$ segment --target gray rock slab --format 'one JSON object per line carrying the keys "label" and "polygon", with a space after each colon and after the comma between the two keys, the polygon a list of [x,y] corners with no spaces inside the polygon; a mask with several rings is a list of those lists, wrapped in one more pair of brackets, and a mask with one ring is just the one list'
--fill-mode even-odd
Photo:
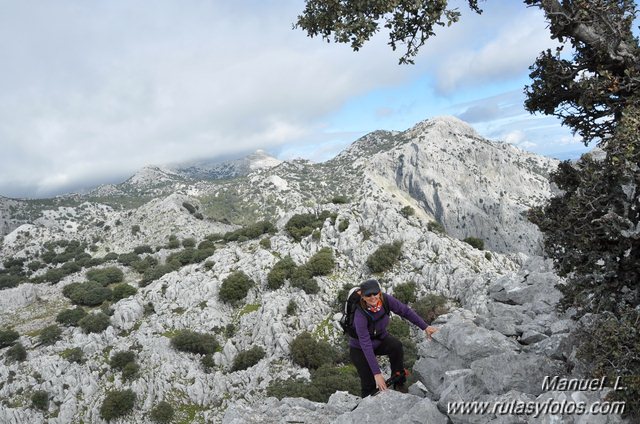
{"label": "gray rock slab", "polygon": [[526,354],[504,353],[475,361],[471,364],[471,368],[492,394],[501,394],[513,389],[522,392],[537,395],[542,393],[542,383],[545,376],[565,375],[564,363],[552,359],[532,354]]}
{"label": "gray rock slab", "polygon": [[517,343],[509,339],[502,334],[496,331],[492,331],[478,326],[471,322],[454,322],[443,326],[438,333],[433,336],[436,341],[440,343],[461,358],[467,361],[471,361],[506,352],[512,352],[519,349]]}

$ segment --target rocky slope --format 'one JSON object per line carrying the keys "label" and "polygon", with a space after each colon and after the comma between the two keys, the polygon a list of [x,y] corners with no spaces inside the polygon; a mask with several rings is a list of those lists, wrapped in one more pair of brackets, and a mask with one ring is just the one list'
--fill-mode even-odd
{"label": "rocky slope", "polygon": [[[99,410],[109,391],[130,388],[138,395],[132,414],[111,422],[149,422],[149,412],[161,399],[172,403],[181,422],[366,422],[376,418],[394,422],[473,423],[621,422],[619,416],[518,416],[497,414],[465,415],[448,412],[446,403],[459,400],[543,402],[545,398],[593,401],[605,395],[599,392],[553,392],[541,390],[544,375],[580,375],[571,332],[577,324],[554,310],[560,295],[554,287],[559,281],[549,263],[536,256],[540,234],[520,216],[525,209],[550,195],[546,176],[555,163],[481,138],[470,127],[452,117],[423,122],[403,133],[378,131],[362,138],[336,158],[320,165],[296,160],[253,171],[245,177],[226,181],[178,181],[171,191],[140,206],[120,208],[88,201],[75,207],[56,207],[5,236],[0,252],[1,257],[33,259],[46,243],[64,239],[85,242],[91,257],[103,257],[109,252],[126,253],[143,244],[152,247],[145,255],[161,262],[176,251],[166,244],[170,236],[202,242],[207,235],[234,230],[243,221],[269,219],[277,228],[267,244],[255,239],[218,243],[206,261],[181,267],[142,287],[138,272],[112,259],[103,266],[119,266],[125,273],[125,281],[139,289],[136,294],[112,304],[111,325],[103,332],[86,334],[79,327],[65,327],[60,340],[49,346],[39,345],[39,334],[71,302],[61,294],[63,286],[85,280],[86,269],[71,273],[55,285],[24,283],[0,292],[0,328],[14,327],[27,351],[26,362],[5,361],[0,370],[0,422],[19,423],[103,422]],[[408,395],[389,392],[365,401],[340,391],[334,394],[326,405],[305,400],[266,398],[266,388],[273,382],[291,377],[310,378],[309,370],[294,364],[290,357],[290,341],[304,330],[337,344],[344,338],[335,328],[333,302],[344,284],[358,282],[372,275],[365,261],[381,244],[403,241],[401,260],[392,270],[377,276],[390,293],[403,282],[414,281],[419,295],[436,292],[450,299],[451,311],[437,320],[440,330],[431,342],[414,332],[420,355],[413,369],[418,380]],[[320,292],[311,295],[288,284],[270,291],[265,278],[276,262],[287,255],[300,265],[325,246],[333,249],[337,264],[331,275],[316,277]],[[208,372],[201,363],[201,355],[176,351],[170,344],[170,336],[183,329],[215,334],[221,345]],[[337,216],[324,221],[318,233],[296,242],[283,228],[295,213],[312,213],[324,210]],[[218,300],[223,280],[238,269],[257,282],[237,308]],[[129,382],[108,365],[113,352],[135,350],[140,369],[137,378]],[[231,370],[236,354],[253,346],[261,346],[267,355],[249,370]],[[30,397],[37,389],[47,391],[51,401],[45,413],[30,406]],[[492,252],[476,250],[459,239],[470,236],[481,237]],[[71,348],[80,348],[86,360],[82,365],[63,358]],[[297,314],[286,313],[291,299],[299,305]],[[447,231],[432,231],[437,220]],[[415,214],[405,213],[409,205]]]}

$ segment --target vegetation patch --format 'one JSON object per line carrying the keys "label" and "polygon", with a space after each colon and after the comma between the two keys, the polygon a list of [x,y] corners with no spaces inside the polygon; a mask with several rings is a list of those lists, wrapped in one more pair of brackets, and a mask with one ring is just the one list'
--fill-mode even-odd
{"label": "vegetation patch", "polygon": [[105,398],[100,408],[100,416],[107,421],[128,415],[133,409],[136,399],[136,395],[132,390],[129,389],[125,390],[115,390],[107,393]]}
{"label": "vegetation patch", "polygon": [[390,244],[383,244],[367,258],[366,264],[372,272],[377,273],[388,271],[397,263],[400,257],[402,249],[402,242],[396,241]]}
{"label": "vegetation patch", "polygon": [[214,353],[220,346],[213,335],[195,332],[190,330],[178,330],[171,339],[171,344],[176,350],[187,352],[201,354],[205,355]]}

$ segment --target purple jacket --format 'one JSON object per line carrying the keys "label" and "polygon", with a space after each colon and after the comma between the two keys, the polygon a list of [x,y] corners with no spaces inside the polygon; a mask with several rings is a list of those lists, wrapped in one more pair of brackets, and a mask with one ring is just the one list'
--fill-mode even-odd
{"label": "purple jacket", "polygon": [[[372,325],[379,337],[375,339],[371,339],[368,328],[368,319],[360,308],[357,308],[354,317],[354,326],[359,338],[357,339],[350,337],[349,346],[353,348],[361,349],[363,352],[371,370],[374,375],[381,373],[377,359],[374,350],[381,344],[381,340],[388,336],[387,327],[390,320],[390,316],[385,314],[384,308],[377,312],[372,314],[373,319],[379,319]],[[406,319],[423,330],[427,329],[428,324],[414,311],[408,306],[404,304],[389,294],[384,294],[390,311]]]}

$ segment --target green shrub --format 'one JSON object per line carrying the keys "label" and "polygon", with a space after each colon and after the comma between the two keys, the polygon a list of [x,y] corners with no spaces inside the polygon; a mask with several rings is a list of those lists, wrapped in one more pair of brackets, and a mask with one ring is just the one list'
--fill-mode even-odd
{"label": "green shrub", "polygon": [[292,287],[302,289],[305,293],[310,294],[314,294],[319,293],[320,289],[316,281],[312,278],[310,273],[306,266],[300,266],[294,270],[292,274],[290,279]]}
{"label": "green shrub", "polygon": [[141,260],[140,256],[132,252],[130,253],[120,254],[118,257],[117,262],[125,266],[129,266],[133,263]]}
{"label": "green shrub", "polygon": [[324,247],[310,258],[305,265],[305,267],[311,276],[321,276],[330,274],[333,270],[335,266],[335,261],[333,255],[333,250],[328,247]]}
{"label": "green shrub", "polygon": [[3,329],[1,330],[0,331],[0,348],[2,348],[13,345],[19,338],[19,333],[14,330],[10,329]]}
{"label": "green shrub", "polygon": [[201,363],[203,367],[205,372],[208,373],[215,367],[215,362],[212,354],[205,354],[201,359]]}
{"label": "green shrub", "polygon": [[321,231],[320,229],[316,229],[312,232],[311,236],[314,241],[319,241],[321,238]]}
{"label": "green shrub", "polygon": [[101,284],[94,281],[89,281],[82,283],[71,283],[63,288],[63,294],[71,300],[71,302],[77,305],[91,306],[95,306],[99,305],[106,300],[111,299],[112,295],[111,289],[102,286]]}
{"label": "green shrub", "polygon": [[262,359],[265,357],[266,353],[262,347],[255,346],[250,349],[239,352],[235,358],[232,367],[232,371],[244,370],[251,367],[255,365]]}
{"label": "green shrub", "polygon": [[489,252],[485,252],[485,259],[489,260],[490,262],[492,259],[492,254]]}
{"label": "green shrub", "polygon": [[11,288],[18,286],[20,284],[25,281],[25,278],[21,276],[15,275],[0,275],[0,289],[4,289]]}
{"label": "green shrub", "polygon": [[271,243],[271,239],[268,237],[264,237],[266,238],[261,239],[259,243],[259,244],[262,248],[266,250],[271,249],[272,245]]}
{"label": "green shrub", "polygon": [[113,261],[118,259],[118,254],[117,254],[113,252],[109,252],[103,258],[105,262],[108,261]]}
{"label": "green shrub", "polygon": [[131,226],[131,232],[134,236],[140,233],[141,229],[139,225],[136,224]]}
{"label": "green shrub", "polygon": [[53,344],[61,338],[62,331],[59,326],[54,324],[46,327],[42,329],[39,335],[39,339],[41,343],[45,345],[49,345]]}
{"label": "green shrub", "polygon": [[475,248],[479,250],[484,250],[484,241],[481,239],[474,237],[468,237],[463,240],[463,241]]}
{"label": "green shrub", "polygon": [[45,274],[41,277],[45,282],[49,282],[53,284],[60,282],[63,278],[67,276],[67,275],[63,269],[57,268],[54,268],[47,270]]}
{"label": "green shrub", "polygon": [[170,235],[169,238],[167,246],[168,249],[176,249],[180,247],[180,242],[175,235]]}
{"label": "green shrub", "polygon": [[60,353],[60,356],[70,362],[75,363],[80,363],[80,364],[84,363],[84,353],[80,347],[73,348],[67,349]]}
{"label": "green shrub", "polygon": [[577,356],[587,367],[590,378],[600,378],[605,377],[608,382],[614,382],[620,376],[620,386],[626,389],[619,391],[612,391],[607,395],[607,400],[625,402],[625,417],[630,418],[632,422],[637,422],[640,415],[640,361],[638,357],[640,350],[640,337],[638,337],[638,324],[640,320],[640,310],[626,308],[617,314],[608,311],[599,315],[591,324],[584,325],[577,330],[576,338],[579,342]]}
{"label": "green shrub", "polygon": [[349,226],[349,220],[347,219],[342,219],[338,226],[339,233],[340,232],[344,232]]}
{"label": "green shrub", "polygon": [[183,239],[182,244],[183,247],[186,248],[195,248],[196,244],[196,240],[193,238],[185,238],[187,239]]}
{"label": "green shrub", "polygon": [[294,240],[298,242],[303,238],[311,234],[315,228],[321,228],[327,218],[331,218],[331,222],[334,223],[337,217],[337,213],[332,213],[328,211],[322,211],[319,215],[311,214],[297,214],[291,217],[289,221],[285,225],[285,229]]}
{"label": "green shrub", "polygon": [[135,247],[133,251],[135,254],[140,255],[146,253],[153,253],[153,249],[148,245],[141,245],[136,247]]}
{"label": "green shrub", "polygon": [[165,401],[161,401],[151,410],[149,415],[152,421],[162,424],[170,423],[173,419],[175,414],[173,407],[169,403]]}
{"label": "green shrub", "polygon": [[143,274],[147,270],[153,267],[158,265],[158,260],[152,256],[148,255],[143,260],[133,262],[130,266],[138,273]]}
{"label": "green shrub", "polygon": [[22,362],[27,359],[27,354],[26,350],[22,344],[18,342],[12,346],[6,351],[5,355],[8,361],[13,362]]}
{"label": "green shrub", "polygon": [[125,283],[119,284],[113,287],[113,292],[112,299],[114,303],[120,300],[131,296],[137,294],[137,289],[130,285]]}
{"label": "green shrub", "polygon": [[123,381],[127,381],[136,379],[137,378],[139,373],[140,367],[136,362],[129,362],[123,367],[122,372],[122,377]]}
{"label": "green shrub", "polygon": [[87,280],[92,281],[99,283],[104,286],[114,283],[122,282],[124,279],[124,273],[120,268],[116,267],[106,267],[108,268],[97,269],[93,269],[86,272],[86,276]]}
{"label": "green shrub", "polygon": [[295,269],[297,268],[296,264],[290,256],[287,256],[276,263],[272,269],[267,276],[267,287],[272,290],[276,290],[282,287],[287,279],[291,278]]}
{"label": "green shrub", "polygon": [[220,347],[214,336],[207,334],[200,333],[189,330],[180,330],[171,338],[171,343],[174,348],[180,351],[202,354],[212,354]]}
{"label": "green shrub", "polygon": [[49,407],[49,396],[48,392],[42,390],[38,390],[33,393],[31,397],[32,406],[36,409],[46,412]]}
{"label": "green shrub", "polygon": [[160,278],[166,274],[174,271],[175,269],[171,265],[165,264],[167,265],[159,265],[155,267],[150,268],[145,271],[141,280],[139,283],[139,287],[145,287],[154,281]]}
{"label": "green shrub", "polygon": [[414,310],[419,315],[428,323],[432,322],[440,315],[447,313],[448,311],[446,306],[447,300],[444,296],[435,294],[429,294],[419,299],[413,304],[411,306]]}
{"label": "green shrub", "polygon": [[276,233],[277,229],[271,222],[267,221],[261,221],[256,223],[231,232],[227,232],[223,237],[225,241],[246,241],[250,239],[255,239],[267,233],[272,234]]}
{"label": "green shrub", "polygon": [[350,202],[350,200],[347,196],[341,195],[337,195],[332,198],[331,203],[336,204],[346,204]]}
{"label": "green shrub", "polygon": [[236,271],[223,280],[219,292],[219,297],[221,301],[234,304],[244,299],[247,295],[250,288],[253,287],[254,283],[243,271]]}
{"label": "green shrub", "polygon": [[307,332],[304,332],[299,335],[291,342],[290,349],[293,362],[303,367],[312,369],[316,369],[325,364],[329,364],[333,362],[333,358],[335,354],[331,345],[327,342],[315,340],[311,334]]}
{"label": "green shrub", "polygon": [[393,296],[397,299],[403,303],[408,304],[416,301],[416,294],[417,286],[415,282],[411,281],[399,284],[393,288]]}
{"label": "green shrub", "polygon": [[430,221],[427,225],[427,229],[432,232],[440,234],[445,234],[446,232],[444,226],[440,223],[436,221]]}
{"label": "green shrub", "polygon": [[297,311],[298,307],[296,302],[292,299],[291,299],[288,304],[287,306],[286,313],[289,316],[295,315]]}
{"label": "green shrub", "polygon": [[284,381],[275,381],[271,383],[267,389],[267,395],[281,399],[285,397],[302,397],[312,401],[326,403],[331,395],[337,391],[346,391],[355,395],[360,395],[360,382],[356,371],[353,366],[339,367],[333,367],[324,365],[316,370],[311,370],[311,381],[309,382],[299,379],[291,379]]}
{"label": "green shrub", "polygon": [[391,244],[384,244],[382,245],[368,257],[366,263],[370,270],[375,273],[383,272],[391,269],[398,261],[401,254],[402,242],[396,241]]}
{"label": "green shrub", "polygon": [[191,204],[187,202],[183,202],[182,206],[191,214],[197,213],[196,212],[196,208]]}
{"label": "green shrub", "polygon": [[411,216],[415,215],[415,211],[413,207],[409,206],[405,206],[400,210],[400,214],[404,217],[407,218],[410,216]]}
{"label": "green shrub", "polygon": [[103,331],[110,326],[110,317],[102,312],[99,312],[94,314],[89,314],[80,320],[78,324],[86,333],[98,333]]}
{"label": "green shrub", "polygon": [[121,351],[114,353],[111,357],[110,361],[110,365],[112,369],[122,370],[127,364],[131,362],[135,362],[136,357],[134,351],[128,350],[130,351]]}
{"label": "green shrub", "polygon": [[215,245],[212,241],[206,240],[204,240],[198,244],[198,250],[213,249],[215,250]]}
{"label": "green shrub", "polygon": [[100,408],[100,416],[107,421],[110,421],[115,418],[125,416],[132,411],[136,400],[136,395],[132,390],[128,389],[123,391],[117,390],[108,392]]}
{"label": "green shrub", "polygon": [[398,338],[405,338],[410,336],[410,329],[409,325],[406,321],[401,318],[393,316],[390,320],[388,328],[388,332]]}

